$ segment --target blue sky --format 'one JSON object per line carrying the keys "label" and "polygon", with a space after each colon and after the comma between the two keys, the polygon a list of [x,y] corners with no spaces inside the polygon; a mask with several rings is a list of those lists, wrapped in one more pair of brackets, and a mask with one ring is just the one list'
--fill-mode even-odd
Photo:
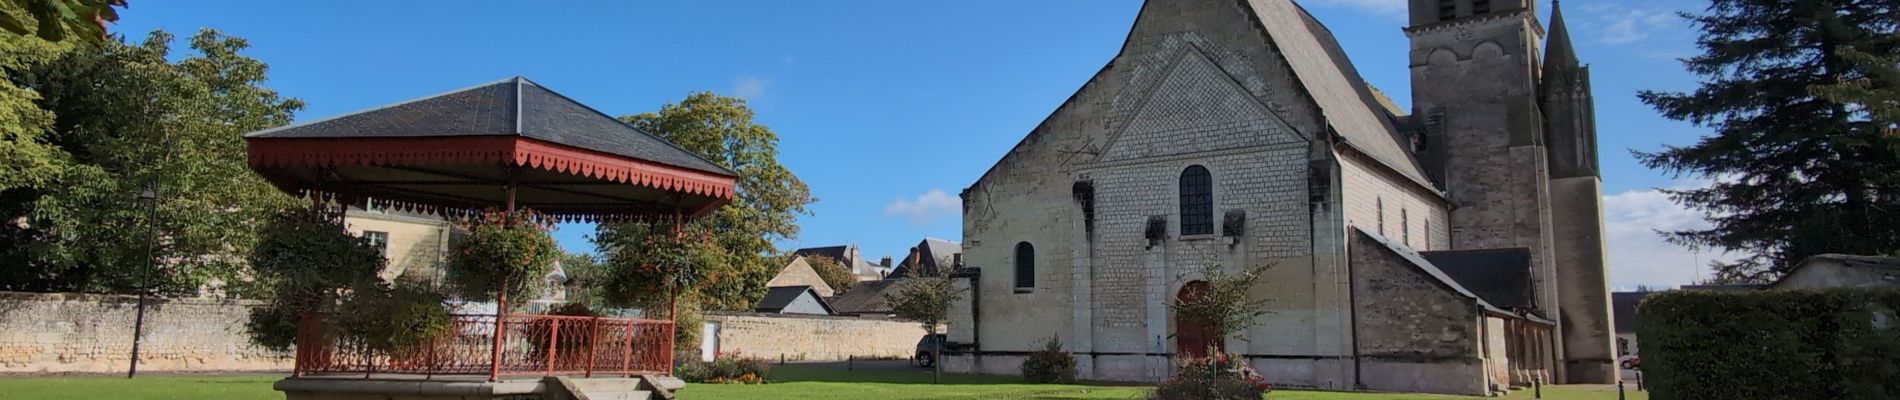
{"label": "blue sky", "polygon": [[[870,257],[901,254],[924,237],[961,238],[957,195],[1116,53],[1139,7],[1138,0],[964,1],[871,1],[528,2],[229,1],[135,1],[115,30],[137,40],[155,28],[185,36],[205,26],[250,40],[250,55],[271,64],[269,87],[309,103],[297,120],[317,119],[517,75],[525,76],[613,115],[652,111],[693,91],[706,90],[749,99],[761,121],[781,135],[780,159],[810,186],[820,200],[800,222],[803,232],[785,248],[855,243]],[[1688,90],[1697,82],[1674,59],[1695,53],[1693,32],[1672,13],[1705,6],[1698,0],[1595,0],[1565,8],[1582,58],[1592,65],[1597,96],[1613,286],[1680,285],[1698,277],[1694,263],[1712,258],[1663,243],[1650,231],[1704,225],[1699,216],[1668,203],[1653,188],[1693,184],[1639,166],[1627,151],[1690,143],[1706,130],[1664,119],[1634,97],[1642,89]],[[1367,80],[1409,105],[1403,0],[1300,0],[1334,31]],[[588,252],[591,226],[575,225],[556,232],[565,248]]]}

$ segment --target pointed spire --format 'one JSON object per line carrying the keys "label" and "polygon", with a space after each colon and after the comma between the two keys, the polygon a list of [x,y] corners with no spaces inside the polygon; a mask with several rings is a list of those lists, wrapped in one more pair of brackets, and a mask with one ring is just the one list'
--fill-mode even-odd
{"label": "pointed spire", "polygon": [[1552,0],[1552,13],[1542,74],[1546,82],[1546,87],[1564,80],[1563,77],[1579,69],[1581,62],[1577,56],[1561,10],[1560,0]]}

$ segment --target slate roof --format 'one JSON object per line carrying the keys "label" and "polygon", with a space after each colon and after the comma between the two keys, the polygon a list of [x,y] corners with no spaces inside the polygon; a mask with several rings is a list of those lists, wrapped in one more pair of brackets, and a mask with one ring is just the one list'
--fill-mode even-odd
{"label": "slate roof", "polygon": [[860,282],[844,294],[828,299],[836,315],[889,314],[893,313],[893,308],[884,298],[884,293],[894,293],[909,281],[902,279],[886,279]]}
{"label": "slate roof", "polygon": [[816,255],[828,257],[841,262],[846,261],[846,256],[848,246],[841,245],[837,246],[819,247],[798,249],[793,252],[794,255],[808,257]]}
{"label": "slate roof", "polygon": [[1330,31],[1302,7],[1290,0],[1247,0],[1248,4],[1273,41],[1273,45],[1283,53],[1306,92],[1314,99],[1333,128],[1350,145],[1399,173],[1429,188],[1436,188],[1427,177],[1412,151],[1405,148],[1398,129]]}
{"label": "slate roof", "polygon": [[730,176],[734,173],[679,147],[517,75],[512,78],[359,112],[250,133],[247,138],[352,138],[515,135],[678,167]]}
{"label": "slate roof", "polygon": [[836,310],[822,297],[818,295],[813,286],[801,285],[794,286],[770,287],[766,295],[755,309],[759,312],[776,313],[789,306],[801,296],[809,294],[814,299],[826,310],[827,314],[836,314]]}
{"label": "slate roof", "polygon": [[[945,271],[955,269],[957,257],[963,251],[959,243],[941,239],[927,237],[915,247],[919,252],[920,258],[919,262],[924,271],[933,272]],[[897,266],[889,276],[893,278],[900,278],[907,277],[912,271],[902,266]]]}
{"label": "slate roof", "polygon": [[1535,321],[1546,323],[1552,323],[1548,319],[1539,318],[1533,314],[1521,314],[1505,310],[1496,306],[1474,292],[1468,289],[1414,250],[1408,247],[1360,227],[1354,226],[1354,230],[1372,242],[1380,245],[1398,256],[1452,292],[1461,296],[1475,300],[1481,308],[1500,314],[1517,315]]}
{"label": "slate roof", "polygon": [[1421,252],[1422,256],[1447,275],[1491,304],[1506,309],[1535,309],[1534,292],[1530,275],[1531,252],[1524,248],[1439,251]]}
{"label": "slate roof", "polygon": [[1636,310],[1638,303],[1652,292],[1613,292],[1612,296],[1613,326],[1615,332],[1624,333],[1633,333],[1637,329]]}

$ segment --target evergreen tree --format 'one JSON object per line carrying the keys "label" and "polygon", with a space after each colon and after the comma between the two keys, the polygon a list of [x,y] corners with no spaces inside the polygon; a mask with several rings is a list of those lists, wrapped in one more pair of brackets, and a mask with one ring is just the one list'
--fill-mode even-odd
{"label": "evergreen tree", "polygon": [[1893,55],[1900,51],[1900,0],[1715,0],[1704,13],[1683,15],[1702,31],[1698,42],[1703,54],[1683,60],[1689,70],[1704,77],[1699,89],[1686,93],[1646,91],[1639,96],[1667,117],[1714,129],[1714,134],[1688,147],[1671,146],[1657,153],[1636,152],[1645,165],[1675,174],[1712,181],[1706,188],[1666,191],[1675,201],[1706,213],[1714,227],[1664,233],[1673,242],[1699,248],[1719,248],[1748,255],[1740,261],[1714,264],[1718,282],[1762,281],[1774,278],[1805,257],[1821,253],[1888,254],[1900,248],[1900,162],[1900,137],[1892,134]]}

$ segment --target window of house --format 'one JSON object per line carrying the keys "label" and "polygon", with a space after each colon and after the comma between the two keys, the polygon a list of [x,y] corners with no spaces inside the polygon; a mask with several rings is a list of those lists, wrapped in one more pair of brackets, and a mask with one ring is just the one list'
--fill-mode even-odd
{"label": "window of house", "polygon": [[1439,20],[1444,21],[1454,19],[1456,16],[1456,7],[1455,0],[1439,0],[1439,5],[1438,12]]}
{"label": "window of house", "polygon": [[1214,226],[1213,219],[1211,175],[1207,169],[1198,165],[1187,167],[1180,177],[1180,235],[1212,235]]}
{"label": "window of house", "polygon": [[1382,236],[1390,237],[1389,236],[1385,228],[1386,228],[1383,210],[1383,198],[1376,198],[1375,201],[1376,212],[1375,216],[1377,220],[1376,227],[1377,225],[1377,232]]}
{"label": "window of house", "polygon": [[387,232],[373,231],[364,231],[362,237],[368,240],[373,247],[381,254],[387,257],[387,250],[389,237]]}
{"label": "window of house", "polygon": [[1412,246],[1412,242],[1410,238],[1409,221],[1408,210],[1402,207],[1401,210],[1401,234],[1403,243],[1408,246]]}
{"label": "window of house", "polygon": [[1035,287],[1035,272],[1034,268],[1035,260],[1034,248],[1030,243],[1024,242],[1020,242],[1016,245],[1015,252],[1015,288],[1020,289],[1028,289]]}
{"label": "window of house", "polygon": [[1473,14],[1482,14],[1490,12],[1491,9],[1489,0],[1473,0],[1472,5],[1472,10]]}

